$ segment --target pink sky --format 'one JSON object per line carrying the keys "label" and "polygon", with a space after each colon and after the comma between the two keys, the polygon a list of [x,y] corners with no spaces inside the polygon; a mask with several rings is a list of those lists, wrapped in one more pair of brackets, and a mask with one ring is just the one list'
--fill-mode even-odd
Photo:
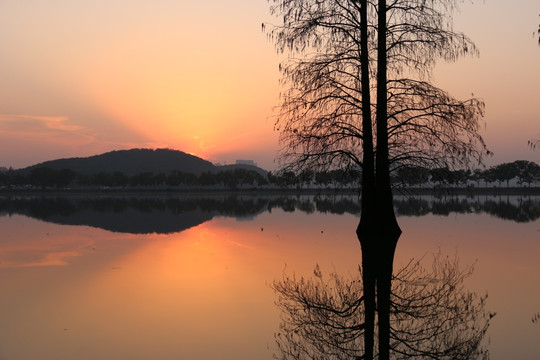
{"label": "pink sky", "polygon": [[[215,162],[231,163],[238,159],[251,159],[267,169],[273,169],[278,143],[271,118],[273,106],[278,104],[279,87],[278,56],[261,29],[261,22],[272,21],[267,0],[196,1],[136,0],[82,1],[60,0],[3,0],[0,6],[0,166],[17,168],[60,157],[87,156],[111,150],[139,147],[167,147],[190,152]],[[540,150],[534,151],[527,146],[528,139],[540,137],[540,73],[539,69],[540,49],[532,32],[538,28],[540,4],[537,0],[486,0],[464,4],[455,21],[456,29],[464,32],[475,41],[480,51],[480,56],[436,67],[434,82],[461,98],[470,97],[471,93],[486,100],[486,126],[482,133],[494,155],[489,164],[521,159],[540,161]]]}

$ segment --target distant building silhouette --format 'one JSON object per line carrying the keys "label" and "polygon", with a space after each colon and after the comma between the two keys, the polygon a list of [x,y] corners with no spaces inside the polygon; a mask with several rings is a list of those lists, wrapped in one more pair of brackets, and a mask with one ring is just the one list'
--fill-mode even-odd
{"label": "distant building silhouette", "polygon": [[236,165],[248,165],[257,166],[257,164],[252,160],[236,160]]}

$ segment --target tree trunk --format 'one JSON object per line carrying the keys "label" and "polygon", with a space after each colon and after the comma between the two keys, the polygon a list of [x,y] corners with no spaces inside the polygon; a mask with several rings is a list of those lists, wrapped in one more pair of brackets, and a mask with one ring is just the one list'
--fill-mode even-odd
{"label": "tree trunk", "polygon": [[368,41],[367,0],[359,0],[360,8],[360,28],[361,32],[360,43],[360,72],[362,96],[363,167],[362,172],[362,192],[361,196],[362,206],[361,218],[356,232],[361,245],[362,253],[362,265],[364,296],[364,319],[365,323],[364,340],[364,360],[372,360],[374,355],[375,314],[376,306],[376,271],[374,262],[376,258],[372,252],[376,242],[374,235],[375,195],[375,172],[371,106],[369,64]]}
{"label": "tree trunk", "polygon": [[378,316],[379,350],[379,359],[385,360],[389,359],[390,341],[390,298],[394,253],[401,231],[397,223],[393,207],[393,200],[390,179],[390,170],[388,145],[387,96],[386,7],[386,0],[379,0],[377,70],[377,105],[376,109],[377,149],[375,157],[373,136],[370,93],[367,14],[367,0],[360,0],[361,10],[361,39],[360,48],[362,95],[363,160],[362,183],[362,209],[361,218],[356,232],[362,248],[362,263],[364,290],[364,305],[365,327],[364,342],[365,350],[364,359],[373,360],[374,353],[375,311]]}
{"label": "tree trunk", "polygon": [[365,350],[364,359],[373,360],[375,324],[375,312],[377,312],[378,319],[379,349],[379,359],[389,359],[390,343],[390,328],[391,288],[394,254],[401,231],[393,214],[391,218],[377,218],[369,215],[376,213],[369,210],[368,214],[363,213],[357,230],[357,234],[362,250],[362,266],[364,290],[364,305],[365,327],[364,342]]}
{"label": "tree trunk", "polygon": [[372,236],[374,232],[369,230],[369,225],[361,220],[357,230],[357,235],[361,245],[362,255],[362,269],[364,305],[364,323],[365,327],[364,332],[364,360],[372,360],[374,356],[374,348],[376,297],[376,257],[374,253],[375,240]]}
{"label": "tree trunk", "polygon": [[390,358],[390,321],[391,299],[391,285],[393,269],[394,254],[401,231],[397,223],[395,215],[385,221],[381,221],[378,233],[380,237],[378,238],[376,263],[377,269],[377,306],[379,339],[379,360],[387,360]]}
{"label": "tree trunk", "polygon": [[387,50],[386,46],[387,28],[387,9],[385,0],[378,0],[377,75],[377,104],[376,125],[377,129],[376,160],[376,214],[377,258],[377,303],[379,334],[379,360],[389,360],[390,342],[390,294],[394,252],[401,232],[394,213],[392,192],[390,178],[390,170],[388,140],[387,78]]}

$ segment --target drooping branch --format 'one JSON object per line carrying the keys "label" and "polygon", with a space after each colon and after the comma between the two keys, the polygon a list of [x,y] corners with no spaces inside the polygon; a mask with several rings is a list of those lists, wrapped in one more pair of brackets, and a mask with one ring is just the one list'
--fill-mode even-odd
{"label": "drooping branch", "polygon": [[409,79],[400,79],[392,82],[389,106],[389,135],[392,146],[392,161],[402,164],[421,165],[431,167],[468,167],[470,161],[475,160],[481,162],[484,155],[490,154],[479,132],[480,125],[479,120],[483,115],[484,109],[483,101],[476,99],[461,101],[454,98],[446,92],[426,82]]}

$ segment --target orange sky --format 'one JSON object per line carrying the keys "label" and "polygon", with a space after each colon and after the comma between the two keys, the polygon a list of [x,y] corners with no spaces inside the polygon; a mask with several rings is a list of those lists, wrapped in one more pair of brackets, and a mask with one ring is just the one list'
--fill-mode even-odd
{"label": "orange sky", "polygon": [[[261,29],[262,21],[271,21],[266,0],[197,1],[135,0],[83,1],[61,0],[3,0],[0,6],[0,166],[20,167],[59,157],[86,156],[111,150],[138,147],[167,147],[190,152],[215,162],[231,163],[238,159],[252,159],[265,168],[272,169],[278,145],[271,118],[272,107],[278,104],[279,86],[278,57]],[[487,0],[474,4],[465,4],[456,20],[456,28],[470,36],[480,48],[480,57],[437,67],[434,81],[460,98],[473,94],[484,99],[487,105],[485,139],[495,155],[489,162],[496,163],[518,159],[540,160],[540,152],[527,148],[527,139],[540,136],[540,73],[538,69],[540,49],[532,33],[538,26],[540,3],[536,0],[520,0],[519,5],[505,0]]]}

